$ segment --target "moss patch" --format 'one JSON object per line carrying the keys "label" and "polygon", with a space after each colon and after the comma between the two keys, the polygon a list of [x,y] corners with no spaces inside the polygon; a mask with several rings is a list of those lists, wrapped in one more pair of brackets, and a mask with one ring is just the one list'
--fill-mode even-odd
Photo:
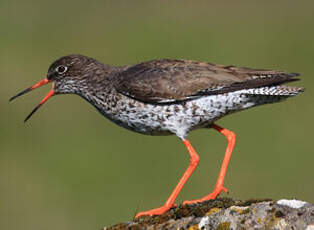
{"label": "moss patch", "polygon": [[[143,227],[147,227],[153,225],[157,225],[165,223],[172,219],[179,219],[190,216],[201,217],[215,213],[220,210],[228,208],[232,206],[249,206],[254,203],[258,203],[272,200],[268,199],[257,199],[259,200],[254,199],[245,201],[238,200],[234,200],[230,198],[216,198],[218,199],[206,201],[201,203],[186,205],[180,205],[171,209],[167,212],[161,215],[157,216],[143,216],[133,220],[134,222],[119,224],[115,225],[111,227],[107,228],[107,230],[114,230],[129,229],[133,230],[142,229]],[[221,229],[230,229],[226,228],[227,224],[221,225]],[[240,210],[243,212],[246,210]]]}
{"label": "moss patch", "polygon": [[213,207],[215,208],[211,208],[207,213],[206,211],[206,216],[209,216],[218,212],[222,209],[221,208]]}

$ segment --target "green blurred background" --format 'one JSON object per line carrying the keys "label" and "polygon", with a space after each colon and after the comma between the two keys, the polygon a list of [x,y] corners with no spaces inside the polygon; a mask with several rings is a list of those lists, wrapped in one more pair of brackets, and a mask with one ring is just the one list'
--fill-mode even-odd
{"label": "green blurred background", "polygon": [[[224,184],[230,191],[229,197],[242,199],[255,198],[294,198],[314,202],[313,155],[314,79],[313,61],[314,57],[314,2],[286,0],[272,1],[112,1],[87,1],[79,0],[31,1],[1,0],[0,5],[0,95],[1,115],[0,128],[0,229],[47,229],[95,229],[132,219],[136,212],[160,206],[167,198],[187,166],[189,159],[184,146],[176,136],[156,137],[140,135],[123,129],[105,119],[90,105],[76,96],[70,95],[55,96],[27,123],[23,125],[23,119],[43,97],[50,86],[35,91],[11,103],[7,100],[21,90],[44,78],[48,67],[58,57],[73,53],[88,55],[108,64],[117,65],[133,64],[150,59],[165,58],[191,59],[218,63],[261,68],[279,69],[302,73],[302,81],[294,84],[306,86],[307,92],[280,104],[262,106],[224,118],[217,123],[238,133],[238,140]],[[191,133],[190,139],[201,157],[199,168],[184,188],[178,200],[198,198],[213,190],[227,142],[220,134],[211,130],[201,130]]]}

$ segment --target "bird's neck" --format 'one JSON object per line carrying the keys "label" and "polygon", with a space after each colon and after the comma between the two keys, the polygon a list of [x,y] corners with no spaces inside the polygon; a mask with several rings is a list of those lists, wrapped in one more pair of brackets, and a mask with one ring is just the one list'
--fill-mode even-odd
{"label": "bird's neck", "polygon": [[91,104],[99,111],[104,115],[105,115],[106,111],[110,110],[111,106],[109,105],[115,100],[116,100],[115,96],[117,96],[117,93],[112,85],[112,83],[109,78],[105,78],[101,79],[99,77],[97,82],[93,81],[89,81],[81,82],[81,86],[77,88],[75,94],[79,95],[80,96],[86,100]]}
{"label": "bird's neck", "polygon": [[116,103],[117,100],[119,100],[119,95],[114,88],[112,78],[114,78],[115,72],[120,69],[106,65],[101,64],[96,68],[93,69],[93,73],[85,73],[86,77],[82,78],[79,80],[73,80],[70,87],[67,87],[72,91],[64,93],[70,93],[79,95],[91,104],[100,112],[108,118],[112,112],[112,107],[113,109],[112,103]]}

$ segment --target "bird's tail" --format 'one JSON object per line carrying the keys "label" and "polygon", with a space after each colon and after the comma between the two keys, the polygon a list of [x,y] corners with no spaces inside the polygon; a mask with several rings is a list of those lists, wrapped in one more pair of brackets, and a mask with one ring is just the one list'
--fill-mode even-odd
{"label": "bird's tail", "polygon": [[263,95],[268,96],[266,95],[273,96],[294,96],[300,93],[304,92],[304,88],[302,87],[289,86],[281,85],[277,85],[275,86],[270,86],[255,88],[245,90],[245,94],[256,95]]}

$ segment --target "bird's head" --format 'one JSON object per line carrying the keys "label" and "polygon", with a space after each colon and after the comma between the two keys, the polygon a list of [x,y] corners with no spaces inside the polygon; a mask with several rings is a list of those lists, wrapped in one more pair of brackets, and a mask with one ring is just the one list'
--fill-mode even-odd
{"label": "bird's head", "polygon": [[70,93],[76,93],[79,87],[84,87],[87,78],[91,75],[91,71],[97,71],[97,66],[102,65],[94,59],[81,55],[69,55],[60,58],[51,64],[49,68],[47,73],[46,78],[38,82],[32,86],[24,90],[11,98],[10,97],[10,101],[14,100],[14,99],[31,91],[32,90],[49,83],[52,83],[52,88],[48,93],[26,118],[24,121],[25,122],[38,110],[40,106],[44,104],[50,97],[57,94]]}

